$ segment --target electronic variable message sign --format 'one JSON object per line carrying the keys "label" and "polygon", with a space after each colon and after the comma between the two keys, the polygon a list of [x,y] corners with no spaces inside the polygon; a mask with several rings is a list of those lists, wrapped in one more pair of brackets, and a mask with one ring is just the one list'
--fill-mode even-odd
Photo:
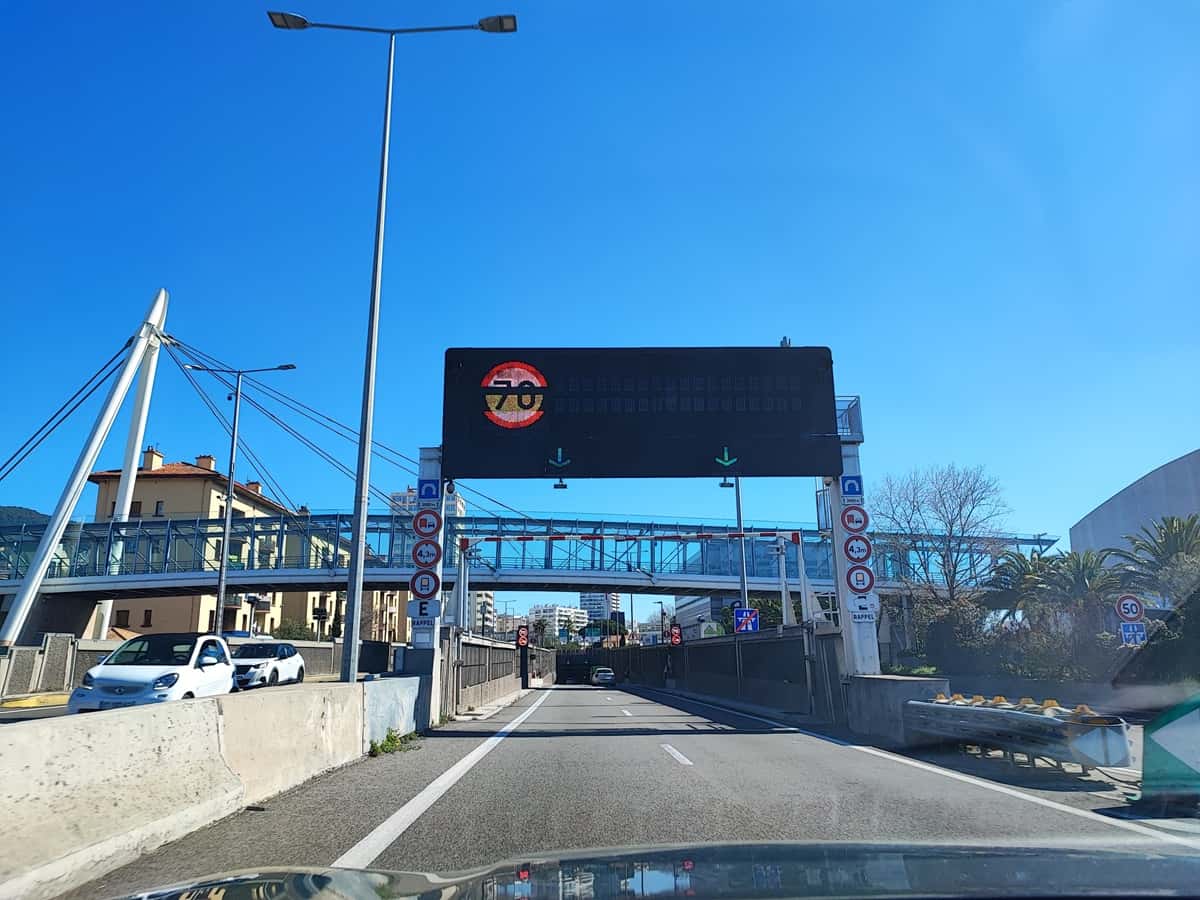
{"label": "electronic variable message sign", "polygon": [[831,352],[823,347],[773,347],[767,348],[451,349],[446,352],[442,471],[445,478],[793,476],[836,476],[842,473],[841,445],[837,432]]}

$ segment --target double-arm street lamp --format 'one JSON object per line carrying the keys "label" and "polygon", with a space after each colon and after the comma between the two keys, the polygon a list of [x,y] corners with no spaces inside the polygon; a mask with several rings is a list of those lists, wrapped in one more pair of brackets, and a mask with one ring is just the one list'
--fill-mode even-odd
{"label": "double-arm street lamp", "polygon": [[229,459],[229,467],[222,534],[222,542],[218,565],[217,604],[214,619],[214,633],[218,636],[222,635],[231,531],[235,491],[235,472],[239,427],[241,394],[243,378],[246,374],[292,370],[297,367],[293,364],[285,364],[277,366],[244,370],[217,368],[194,364],[185,364],[184,369],[235,376],[234,402]]}
{"label": "double-arm street lamp", "polygon": [[373,433],[373,413],[386,202],[396,35],[456,31],[477,31],[496,34],[513,33],[518,29],[515,15],[501,15],[486,17],[472,24],[401,28],[380,28],[330,23],[313,22],[293,13],[270,11],[267,16],[275,27],[286,30],[302,30],[314,28],[384,34],[389,37],[385,101],[372,275],[363,384],[351,545],[346,602],[346,629],[344,635],[341,672],[341,681],[352,682],[357,679],[368,508],[370,458]]}

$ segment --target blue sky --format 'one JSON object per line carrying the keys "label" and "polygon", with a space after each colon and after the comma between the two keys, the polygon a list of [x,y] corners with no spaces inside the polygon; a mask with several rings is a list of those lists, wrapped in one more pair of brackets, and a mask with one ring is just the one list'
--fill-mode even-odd
{"label": "blue sky", "polygon": [[[311,18],[382,25],[460,22],[511,9],[521,17],[517,36],[457,34],[407,37],[399,42],[376,435],[408,453],[439,440],[441,352],[450,345],[699,345],[814,344],[832,347],[839,392],[862,394],[866,424],[863,466],[868,479],[930,463],[982,464],[1004,484],[1014,531],[1057,533],[1140,474],[1197,446],[1200,421],[1192,385],[1200,314],[1200,106],[1200,8],[1192,3],[703,3],[633,2],[393,3],[308,1],[293,8]],[[370,265],[386,39],[325,31],[277,32],[252,2],[90,4],[8,0],[0,43],[1,146],[0,272],[7,388],[0,451],[14,447],[126,338],[160,285],[172,291],[168,331],[236,365],[298,364],[279,385],[334,416],[356,422]],[[625,483],[491,483],[483,488],[524,509],[729,518],[732,494],[706,482]],[[294,499],[315,508],[349,508],[352,484],[251,412],[244,432]],[[173,460],[227,449],[221,432],[169,362],[163,366],[147,436]],[[51,508],[87,425],[83,411],[0,487],[0,502]],[[748,482],[748,518],[812,521],[812,483],[807,480]],[[378,465],[377,484],[403,489],[405,473]],[[100,462],[118,464],[123,417]],[[329,444],[349,463],[352,446]]]}

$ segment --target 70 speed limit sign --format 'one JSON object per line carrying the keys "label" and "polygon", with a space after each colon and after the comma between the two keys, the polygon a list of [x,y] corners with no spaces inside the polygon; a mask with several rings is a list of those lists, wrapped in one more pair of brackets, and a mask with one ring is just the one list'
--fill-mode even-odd
{"label": "70 speed limit sign", "polygon": [[1119,597],[1115,605],[1115,610],[1122,621],[1131,623],[1142,621],[1144,616],[1144,605],[1140,599],[1133,595],[1127,594]]}

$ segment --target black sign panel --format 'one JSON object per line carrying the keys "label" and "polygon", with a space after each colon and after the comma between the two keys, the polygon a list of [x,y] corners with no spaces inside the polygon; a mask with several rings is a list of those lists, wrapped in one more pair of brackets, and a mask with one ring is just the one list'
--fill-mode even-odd
{"label": "black sign panel", "polygon": [[449,478],[607,477],[838,476],[843,469],[837,432],[831,355],[828,348],[770,348],[498,349],[451,349],[447,351],[443,419],[443,476]]}

